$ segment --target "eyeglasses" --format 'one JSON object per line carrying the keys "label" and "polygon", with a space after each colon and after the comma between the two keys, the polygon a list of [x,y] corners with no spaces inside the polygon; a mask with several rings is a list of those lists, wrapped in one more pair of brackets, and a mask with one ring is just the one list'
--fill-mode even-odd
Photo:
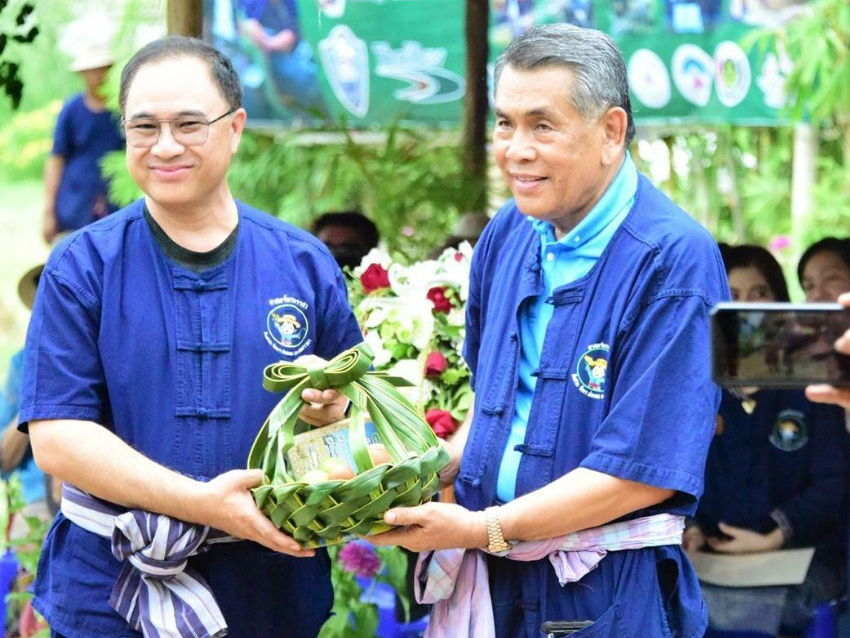
{"label": "eyeglasses", "polygon": [[198,116],[183,116],[171,119],[159,119],[142,118],[129,121],[123,120],[123,126],[127,143],[131,146],[137,148],[151,148],[159,141],[162,125],[168,123],[172,138],[179,144],[183,146],[197,146],[202,145],[208,140],[209,126],[236,112],[237,108],[233,108],[222,115],[211,120],[206,120]]}

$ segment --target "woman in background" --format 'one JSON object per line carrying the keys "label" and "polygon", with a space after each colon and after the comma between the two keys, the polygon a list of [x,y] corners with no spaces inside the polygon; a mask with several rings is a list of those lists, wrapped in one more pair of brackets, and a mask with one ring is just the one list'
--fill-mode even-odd
{"label": "woman in background", "polygon": [[[816,547],[805,581],[801,585],[748,588],[723,587],[703,584],[703,592],[709,611],[710,631],[757,631],[772,635],[800,636],[818,605],[841,595],[844,589],[845,537],[847,526],[848,439],[842,410],[809,402],[802,390],[743,388],[739,397],[724,389],[706,468],[706,485],[694,523],[686,530],[684,542],[687,552],[702,550],[738,554],[794,547]],[[720,246],[734,300],[754,302],[786,301],[790,300],[781,267],[767,250],[758,246]]]}

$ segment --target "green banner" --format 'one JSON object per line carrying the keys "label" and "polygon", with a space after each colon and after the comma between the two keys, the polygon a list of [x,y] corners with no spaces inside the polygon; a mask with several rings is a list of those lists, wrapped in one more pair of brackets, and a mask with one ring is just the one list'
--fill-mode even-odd
{"label": "green banner", "polygon": [[[465,87],[464,0],[205,0],[205,37],[233,58],[242,79],[249,122],[255,125],[313,123],[345,119],[352,127],[365,127],[400,119],[435,124],[455,125],[460,121]],[[749,45],[746,38],[757,28],[783,25],[801,10],[807,0],[491,0],[490,53],[493,61],[509,42],[531,24],[568,22],[609,32],[622,48],[627,64],[635,117],[639,124],[703,123],[776,124],[784,100],[783,85],[792,63],[787,57]]]}

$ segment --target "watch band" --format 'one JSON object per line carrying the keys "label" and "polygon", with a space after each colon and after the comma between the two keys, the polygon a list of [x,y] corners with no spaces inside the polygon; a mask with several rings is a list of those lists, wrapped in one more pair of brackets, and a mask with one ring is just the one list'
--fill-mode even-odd
{"label": "watch band", "polygon": [[501,553],[510,549],[510,545],[505,541],[498,515],[499,508],[496,505],[485,509],[485,517],[488,539],[487,551],[491,553]]}

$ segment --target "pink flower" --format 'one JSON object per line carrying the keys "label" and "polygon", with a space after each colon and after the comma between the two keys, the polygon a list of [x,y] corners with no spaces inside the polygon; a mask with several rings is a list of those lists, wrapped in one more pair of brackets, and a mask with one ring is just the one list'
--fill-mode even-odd
{"label": "pink flower", "polygon": [[445,287],[432,287],[427,293],[427,298],[433,303],[435,312],[442,313],[447,313],[452,309],[453,305],[450,299],[445,295],[446,289]]}
{"label": "pink flower", "polygon": [[791,245],[791,241],[789,237],[784,235],[780,235],[773,238],[769,243],[769,248],[774,251],[780,251],[787,248]]}
{"label": "pink flower", "polygon": [[353,572],[359,577],[368,578],[374,577],[379,571],[381,564],[380,560],[372,546],[366,543],[360,542],[352,542],[347,544],[339,551],[338,560],[346,571]]}
{"label": "pink flower", "polygon": [[438,437],[443,438],[453,433],[457,428],[457,423],[448,411],[439,409],[429,409],[425,415],[425,419]]}
{"label": "pink flower", "polygon": [[390,286],[388,271],[377,263],[371,263],[360,276],[360,282],[365,292],[369,293],[382,288],[386,288]]}
{"label": "pink flower", "polygon": [[437,377],[447,369],[448,363],[444,355],[438,351],[434,351],[429,353],[426,360],[425,369],[425,377]]}

